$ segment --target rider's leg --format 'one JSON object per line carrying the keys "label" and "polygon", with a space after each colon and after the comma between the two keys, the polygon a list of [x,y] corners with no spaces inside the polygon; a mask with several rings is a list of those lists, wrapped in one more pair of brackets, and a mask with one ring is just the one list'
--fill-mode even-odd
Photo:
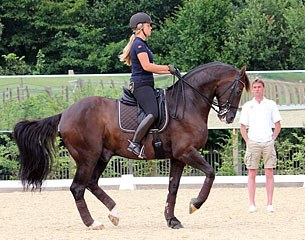
{"label": "rider's leg", "polygon": [[138,157],[142,158],[146,157],[141,152],[141,148],[140,144],[143,138],[144,138],[151,126],[158,117],[158,108],[155,93],[153,86],[143,86],[135,88],[134,93],[133,93],[138,103],[147,115],[142,121],[136,130],[135,134],[132,141],[130,141],[130,146],[129,144],[128,150],[132,152],[138,156]]}

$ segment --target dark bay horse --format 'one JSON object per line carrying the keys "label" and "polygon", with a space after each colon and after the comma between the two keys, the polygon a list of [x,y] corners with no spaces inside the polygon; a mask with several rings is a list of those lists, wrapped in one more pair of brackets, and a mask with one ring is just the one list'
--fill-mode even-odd
{"label": "dark bay horse", "polygon": [[[115,201],[98,186],[98,180],[105,169],[112,156],[117,155],[129,158],[136,157],[127,150],[128,140],[132,138],[132,133],[123,132],[120,128],[118,122],[118,100],[95,96],[91,96],[80,100],[69,107],[60,114],[38,120],[22,120],[14,126],[14,137],[20,151],[20,178],[25,187],[31,186],[35,189],[41,189],[42,183],[50,172],[55,149],[54,142],[59,130],[64,143],[77,165],[76,173],[70,188],[82,220],[85,225],[94,229],[103,229],[103,225],[92,218],[85,202],[84,193],[86,188],[101,201],[110,211],[108,216],[114,225],[118,225],[119,217]],[[219,62],[215,62],[196,67],[179,80],[172,86],[167,89],[166,99],[168,106],[170,118],[167,128],[159,134],[163,144],[165,158],[170,160],[170,167],[168,193],[164,214],[169,227],[177,229],[183,227],[179,220],[175,216],[174,211],[180,179],[185,165],[189,165],[204,172],[206,177],[197,197],[192,199],[190,203],[190,213],[200,208],[207,199],[215,177],[214,169],[208,164],[198,152],[206,143],[208,135],[208,129],[207,125],[209,112],[212,106],[218,113],[218,118],[232,124],[236,114],[243,89],[250,90],[250,84],[244,67],[240,70],[230,65]],[[156,158],[152,144],[152,137],[149,133],[145,146],[145,152],[148,160]]]}

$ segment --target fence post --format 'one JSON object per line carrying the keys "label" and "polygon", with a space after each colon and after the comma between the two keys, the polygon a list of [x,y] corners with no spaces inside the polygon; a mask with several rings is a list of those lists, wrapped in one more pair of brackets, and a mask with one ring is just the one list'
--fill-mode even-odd
{"label": "fence post", "polygon": [[132,161],[131,159],[128,159],[128,174],[133,174],[133,170]]}
{"label": "fence post", "polygon": [[283,84],[282,87],[283,85],[284,93],[284,101],[283,101],[285,105],[289,105],[291,104],[291,100],[289,90],[287,85]]}
{"label": "fence post", "polygon": [[52,88],[50,87],[45,87],[45,91],[50,98],[52,95]]}
{"label": "fence post", "polygon": [[83,88],[84,82],[83,80],[79,78],[77,81],[77,84],[80,90],[84,89]]}
{"label": "fence post", "polygon": [[21,100],[20,91],[20,87],[17,87],[17,96],[19,103]]}
{"label": "fence post", "polygon": [[67,85],[65,89],[66,91],[66,102],[69,102],[69,90]]}
{"label": "fence post", "polygon": [[30,92],[28,86],[27,85],[25,89],[26,91],[26,95],[28,99],[30,96]]}
{"label": "fence post", "polygon": [[18,100],[21,101],[23,100],[23,80],[24,79],[20,78],[18,92]]}
{"label": "fence post", "polygon": [[304,85],[300,83],[298,83],[296,87],[296,88],[298,92],[299,99],[298,100],[300,101],[297,103],[301,105],[304,104]]}
{"label": "fence post", "polygon": [[237,174],[237,175],[241,175],[241,168],[239,160],[238,151],[238,129],[236,128],[231,129],[233,130],[233,165],[235,170]]}

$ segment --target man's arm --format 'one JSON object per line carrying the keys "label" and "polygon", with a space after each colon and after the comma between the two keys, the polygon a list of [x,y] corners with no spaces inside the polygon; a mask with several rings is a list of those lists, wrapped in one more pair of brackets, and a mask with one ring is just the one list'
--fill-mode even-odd
{"label": "man's arm", "polygon": [[280,132],[281,128],[281,124],[279,120],[278,122],[274,123],[275,127],[273,133],[273,137],[272,135],[274,141],[278,136]]}
{"label": "man's arm", "polygon": [[247,129],[246,125],[242,124],[241,123],[240,128],[241,134],[246,143],[248,142],[249,138],[248,139]]}

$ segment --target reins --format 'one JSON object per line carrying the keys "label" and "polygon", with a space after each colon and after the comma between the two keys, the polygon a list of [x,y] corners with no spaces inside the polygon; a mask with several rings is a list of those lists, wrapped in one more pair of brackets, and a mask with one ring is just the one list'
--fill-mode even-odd
{"label": "reins", "polygon": [[[201,96],[206,102],[217,114],[222,115],[223,115],[230,111],[230,108],[238,108],[238,106],[235,106],[231,105],[231,101],[232,101],[235,94],[234,95],[234,90],[239,82],[243,84],[245,87],[245,84],[240,80],[240,76],[239,73],[233,82],[221,95],[225,94],[229,89],[232,89],[231,93],[228,99],[225,103],[219,103],[214,100],[212,100],[201,93],[198,89],[193,86],[183,78],[179,70],[177,70],[177,71],[173,78],[173,82],[175,83],[175,75],[178,79],[177,86],[177,88],[181,87],[183,106],[183,112],[181,120],[182,118],[183,120],[186,104],[185,96],[184,83]],[[178,89],[177,91],[173,91],[172,94],[175,92],[175,108],[174,113],[171,117],[175,119],[179,118],[178,117],[177,113],[178,109],[179,93]],[[221,109],[224,108],[223,110]]]}

